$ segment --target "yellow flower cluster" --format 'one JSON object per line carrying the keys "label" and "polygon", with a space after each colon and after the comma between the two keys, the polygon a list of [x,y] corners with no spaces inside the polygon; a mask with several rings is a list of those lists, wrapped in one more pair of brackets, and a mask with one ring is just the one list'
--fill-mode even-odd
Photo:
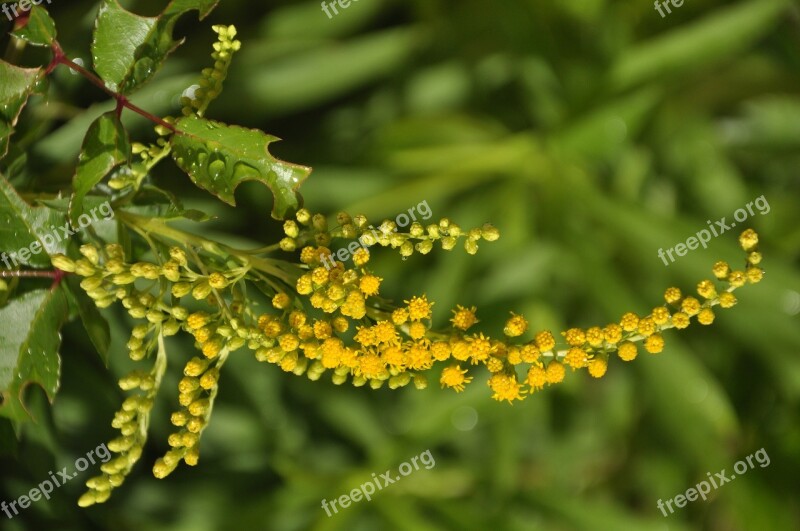
{"label": "yellow flower cluster", "polygon": [[[339,214],[339,227],[329,233],[325,217],[302,210],[283,227],[287,235],[279,247],[288,252],[299,251],[299,264],[277,260],[257,262],[284,283],[264,281],[264,274],[251,274],[252,260],[235,254],[243,266],[209,272],[210,263],[178,247],[166,248],[157,262],[125,263],[122,247],[111,243],[101,250],[89,244],[81,247],[82,258],[74,261],[62,255],[53,258],[54,266],[83,277],[81,285],[101,308],[119,300],[132,318],[144,321],[134,328],[128,344],[130,358],[137,362],[158,354],[150,372],[136,371],[119,381],[122,389],[141,392],[127,399],[112,423],[122,434],[107,446],[119,456],[102,466],[103,475],[86,482],[90,490],[80,499],[82,505],[104,502],[112,489],[119,485],[141,455],[154,398],[166,366],[164,338],[183,331],[192,335],[199,354],[187,363],[177,389],[181,408],[170,417],[176,429],[167,439],[171,448],[153,467],[155,477],[166,477],[182,460],[191,466],[198,462],[200,438],[209,421],[217,393],[220,370],[230,354],[244,347],[254,351],[257,360],[278,365],[282,370],[317,380],[328,372],[333,383],[396,389],[412,383],[421,390],[429,384],[426,374],[438,362],[444,365],[439,373],[439,385],[460,392],[475,379],[471,373],[479,366],[485,367],[493,400],[513,402],[564,380],[567,370],[586,369],[593,378],[603,377],[613,352],[624,362],[637,358],[639,342],[647,353],[660,353],[664,347],[663,332],[671,328],[685,329],[693,319],[706,326],[715,320],[714,307],[729,308],[736,304],[734,289],[762,280],[757,233],[747,229],[739,239],[748,256],[744,270],[735,270],[722,261],[712,267],[717,282],[705,279],[697,285],[698,298],[671,287],[665,291],[665,305],[655,307],[647,316],[625,313],[618,322],[601,327],[571,328],[563,332],[564,348],[558,350],[556,337],[548,330],[532,333],[528,341],[522,339],[529,331],[529,322],[521,315],[511,313],[504,326],[502,340],[471,330],[478,322],[475,307],[456,306],[447,331],[432,330],[432,302],[425,295],[413,296],[398,307],[379,297],[383,279],[367,269],[371,255],[364,247],[355,252],[351,269],[340,262],[329,268],[323,265],[333,239],[365,234],[366,217]],[[466,251],[477,249],[477,240],[495,241],[500,235],[490,225],[464,232],[447,219],[426,227],[412,227],[408,234],[382,232],[374,243],[400,249],[404,257],[415,250],[424,252],[435,240],[452,249],[454,240],[464,236]],[[261,282],[260,290],[271,291],[271,311],[257,313],[246,303],[244,282]],[[210,310],[189,312],[180,302],[186,297],[207,305]]]}

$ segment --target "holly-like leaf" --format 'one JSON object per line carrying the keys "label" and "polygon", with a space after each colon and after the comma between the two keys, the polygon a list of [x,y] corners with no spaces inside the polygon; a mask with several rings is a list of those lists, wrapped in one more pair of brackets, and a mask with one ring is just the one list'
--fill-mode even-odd
{"label": "holly-like leaf", "polygon": [[35,46],[51,46],[57,36],[55,23],[44,8],[40,6],[34,6],[31,10],[28,16],[27,23],[22,27],[13,32],[13,35]]}
{"label": "holly-like leaf", "polygon": [[6,268],[21,265],[36,267],[50,267],[50,262],[48,255],[66,252],[69,229],[64,215],[48,207],[32,207],[22,200],[7,180],[0,174],[0,240],[3,244],[0,260]]}
{"label": "holly-like leaf", "polygon": [[0,416],[7,417],[17,422],[28,420],[30,416],[23,402],[25,388],[30,384],[38,384],[44,389],[51,403],[59,387],[60,359],[58,352],[61,340],[60,329],[68,318],[68,304],[63,288],[30,291],[0,310],[0,323],[4,323],[0,329],[0,395],[3,399],[0,405]]}
{"label": "holly-like leaf", "polygon": [[21,112],[29,97],[34,90],[42,72],[40,68],[21,68],[0,60],[0,108],[0,159],[7,154],[9,138],[13,133],[14,127]]}
{"label": "holly-like leaf", "polygon": [[73,182],[74,193],[71,200],[69,209],[70,219],[76,225],[78,217],[85,212],[84,199],[91,189],[101,181],[117,167],[130,161],[131,147],[128,134],[115,112],[109,112],[99,117],[90,127],[85,137],[81,151],[78,165]]}
{"label": "holly-like leaf", "polygon": [[95,22],[94,37],[92,45],[92,52],[94,60],[94,69],[112,90],[126,94],[146,83],[160,67],[169,54],[181,44],[184,40],[174,41],[172,35],[175,24],[180,16],[191,10],[198,10],[200,21],[214,9],[219,0],[173,0],[159,17],[143,17],[125,10],[117,0],[103,0]]}
{"label": "holly-like leaf", "polygon": [[193,116],[180,118],[176,123],[177,133],[172,136],[173,157],[180,168],[190,176],[194,183],[229,204],[235,206],[234,191],[240,183],[251,180],[262,182],[270,188],[275,198],[272,216],[280,220],[288,213],[301,207],[301,198],[296,191],[311,172],[311,168],[285,162],[275,158],[268,151],[269,144],[280,139],[260,131],[224,124]]}

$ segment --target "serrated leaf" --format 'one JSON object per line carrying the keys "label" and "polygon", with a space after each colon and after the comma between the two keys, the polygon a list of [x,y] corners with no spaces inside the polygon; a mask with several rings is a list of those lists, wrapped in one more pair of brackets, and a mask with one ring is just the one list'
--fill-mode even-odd
{"label": "serrated leaf", "polygon": [[244,181],[260,181],[270,188],[275,198],[272,216],[281,220],[288,212],[298,209],[302,204],[297,190],[311,172],[311,168],[288,163],[275,158],[268,151],[269,144],[280,139],[258,130],[248,129],[191,116],[179,119],[176,123],[177,133],[172,136],[173,157],[180,168],[188,174],[196,185],[208,191],[230,205],[235,206],[234,190]]}
{"label": "serrated leaf", "polygon": [[67,244],[67,240],[62,229],[66,220],[65,216],[54,210],[46,207],[32,207],[22,200],[7,180],[0,174],[0,241],[3,245],[0,256],[0,261],[3,261],[4,267],[15,264],[9,256],[12,252],[18,264],[41,268],[51,266],[48,254],[65,253]]}
{"label": "serrated leaf", "polygon": [[73,183],[74,192],[70,204],[69,212],[71,221],[76,225],[78,216],[85,213],[84,199],[88,193],[116,167],[129,161],[131,154],[131,146],[128,135],[115,112],[109,112],[99,117],[90,127],[85,137]]}
{"label": "serrated leaf", "polygon": [[55,40],[57,35],[55,23],[46,10],[40,6],[34,6],[29,13],[27,23],[22,27],[13,32],[13,35],[33,45],[40,46],[51,46]]}
{"label": "serrated leaf", "polygon": [[8,141],[14,130],[13,128],[21,112],[29,97],[34,90],[42,70],[38,68],[21,68],[0,60],[0,101],[0,158],[6,155],[8,148]]}
{"label": "serrated leaf", "polygon": [[58,351],[61,341],[60,330],[68,317],[68,303],[62,287],[50,290],[38,290],[26,293],[0,310],[0,321],[3,325],[0,335],[0,392],[3,398],[0,408],[0,416],[4,416],[18,422],[31,418],[23,402],[24,389],[31,384],[38,384],[44,389],[51,403],[59,387],[60,361]]}
{"label": "serrated leaf", "polygon": [[78,314],[89,337],[104,364],[108,366],[109,359],[108,354],[111,340],[109,324],[99,311],[95,303],[79,285],[78,277],[70,276],[65,279],[70,288],[69,293],[74,299],[74,303],[78,311]]}
{"label": "serrated leaf", "polygon": [[126,94],[146,83],[161,66],[167,56],[184,41],[174,41],[172,35],[175,24],[180,16],[191,10],[198,10],[200,20],[206,17],[217,4],[219,0],[173,0],[159,17],[143,17],[125,10],[117,0],[104,0],[96,17],[92,50],[95,70],[112,90]]}

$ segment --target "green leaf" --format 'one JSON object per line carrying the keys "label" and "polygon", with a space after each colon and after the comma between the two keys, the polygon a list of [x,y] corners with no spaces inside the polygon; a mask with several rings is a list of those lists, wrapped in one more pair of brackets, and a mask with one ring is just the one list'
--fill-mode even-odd
{"label": "green leaf", "polygon": [[48,399],[52,402],[59,386],[60,358],[58,354],[61,338],[59,331],[68,317],[68,305],[64,290],[60,287],[52,290],[38,290],[26,293],[0,310],[0,321],[3,325],[0,335],[0,393],[3,399],[0,405],[0,416],[4,416],[18,422],[29,419],[30,415],[23,402],[23,394],[27,385],[34,383],[40,385],[46,392]]}
{"label": "green leaf", "polygon": [[96,185],[116,167],[129,161],[131,154],[131,146],[127,132],[119,120],[115,112],[109,112],[98,118],[90,127],[85,137],[73,183],[74,192],[69,209],[70,219],[75,225],[79,216],[85,212],[84,199],[91,190]]}
{"label": "green leaf", "polygon": [[31,10],[26,25],[13,32],[13,35],[33,45],[40,46],[51,46],[57,36],[55,23],[46,10],[40,6],[34,6]]}
{"label": "green leaf", "polygon": [[[0,174],[0,242],[3,242],[3,253],[0,258],[9,262],[6,266],[26,265],[34,267],[50,267],[50,261],[47,255],[66,252],[67,241],[62,226],[67,229],[65,216],[54,210],[46,207],[32,207],[22,200],[7,180]],[[9,257],[5,253],[13,256]]]}
{"label": "green leaf", "polygon": [[302,203],[297,190],[310,173],[311,168],[284,162],[273,157],[268,150],[269,144],[279,139],[261,131],[232,126],[191,116],[179,119],[176,124],[178,132],[172,136],[173,157],[180,168],[189,174],[195,184],[235,207],[234,191],[240,183],[252,180],[262,182],[270,188],[275,199],[272,215],[277,219],[283,218],[288,212],[298,209]]}
{"label": "green leaf", "polygon": [[198,10],[200,20],[206,17],[217,4],[219,0],[173,0],[159,17],[143,17],[125,10],[117,0],[104,0],[96,18],[92,50],[95,70],[112,90],[126,94],[147,82],[160,67],[169,54],[183,42],[173,40],[172,35],[175,24],[180,16],[191,10]]}
{"label": "green leaf", "polygon": [[42,69],[36,68],[29,69],[15,66],[0,60],[0,101],[0,159],[7,153],[9,137],[14,133],[13,127],[29,97],[34,90],[39,79]]}
{"label": "green leaf", "polygon": [[69,276],[65,279],[69,287],[69,293],[73,298],[78,311],[78,314],[91,341],[104,364],[108,366],[108,354],[111,340],[109,324],[99,311],[94,302],[79,285],[79,281],[77,277],[73,276]]}

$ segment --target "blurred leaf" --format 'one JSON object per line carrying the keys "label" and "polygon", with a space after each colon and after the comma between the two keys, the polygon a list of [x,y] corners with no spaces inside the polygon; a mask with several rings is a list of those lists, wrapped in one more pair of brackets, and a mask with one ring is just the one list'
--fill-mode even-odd
{"label": "blurred leaf", "polygon": [[658,76],[675,75],[734,54],[747,47],[754,41],[774,28],[775,21],[786,9],[791,2],[787,0],[752,0],[719,9],[704,19],[686,24],[651,41],[629,48],[620,58],[610,72],[610,81],[613,88],[623,90]]}
{"label": "blurred leaf", "polygon": [[84,290],[80,288],[78,279],[74,276],[68,276],[66,281],[70,287],[69,293],[74,299],[78,310],[78,314],[91,341],[98,353],[105,366],[108,366],[109,358],[109,348],[111,340],[109,323],[106,320],[100,313],[94,301],[88,296]]}

